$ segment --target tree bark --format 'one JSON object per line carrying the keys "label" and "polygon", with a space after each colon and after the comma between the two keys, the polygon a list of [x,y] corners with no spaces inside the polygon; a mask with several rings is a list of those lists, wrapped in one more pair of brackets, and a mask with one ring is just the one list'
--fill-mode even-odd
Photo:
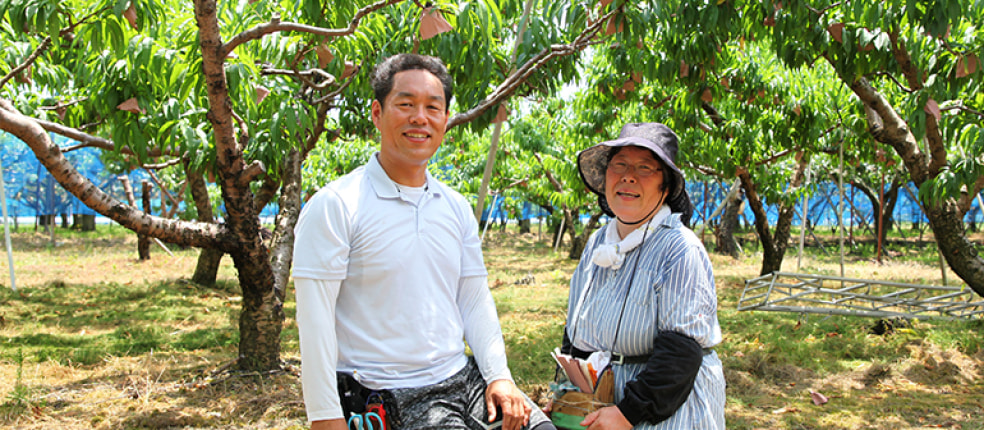
{"label": "tree bark", "polygon": [[237,270],[243,297],[239,329],[240,335],[238,368],[245,370],[268,370],[280,367],[280,335],[284,318],[283,305],[276,292],[274,275],[267,248],[260,237],[260,224],[249,187],[250,178],[245,175],[246,166],[241,147],[236,139],[232,111],[224,65],[227,52],[222,42],[217,19],[217,2],[213,0],[196,0],[194,6],[202,57],[202,69],[205,77],[209,109],[206,116],[213,128],[218,178],[227,214],[226,223],[237,245],[228,251]]}
{"label": "tree bark", "polygon": [[[150,238],[144,234],[140,234],[138,237],[138,258],[142,261],[150,259]],[[142,205],[144,213],[151,213],[151,186],[148,181],[144,180],[142,183]]]}
{"label": "tree bark", "polygon": [[715,232],[715,239],[718,253],[730,256],[736,259],[740,257],[740,252],[737,242],[734,237],[734,232],[738,227],[739,222],[738,220],[741,210],[742,202],[744,198],[741,191],[735,193],[734,197],[725,202],[726,205],[721,217],[718,227]]}
{"label": "tree bark", "polygon": [[[930,150],[928,155],[921,151],[919,143],[904,120],[889,103],[865,78],[849,83],[850,88],[864,104],[869,130],[877,141],[891,146],[901,158],[913,182],[919,187],[939,174],[941,166],[946,164],[946,149],[942,142],[940,131],[931,115],[927,115],[927,142]],[[979,178],[974,188],[960,198],[950,198],[929,204],[923,203],[924,210],[941,252],[951,269],[979,295],[984,296],[984,259],[979,254],[975,246],[966,236],[963,223],[963,216],[970,206],[970,199],[984,188],[984,178]]]}
{"label": "tree bark", "polygon": [[[202,173],[191,170],[189,164],[185,162],[185,173],[194,204],[196,208],[198,221],[208,223],[214,223],[214,217],[211,203],[208,194],[207,185]],[[196,284],[207,286],[214,286],[217,278],[217,274],[224,253],[220,250],[211,248],[205,248],[200,251],[192,280]]]}
{"label": "tree bark", "polygon": [[271,260],[275,280],[274,287],[274,300],[283,303],[289,280],[293,255],[294,229],[301,210],[301,162],[302,156],[298,150],[292,149],[288,154],[283,164],[281,175],[283,183],[278,201],[279,209],[271,242],[272,253]]}

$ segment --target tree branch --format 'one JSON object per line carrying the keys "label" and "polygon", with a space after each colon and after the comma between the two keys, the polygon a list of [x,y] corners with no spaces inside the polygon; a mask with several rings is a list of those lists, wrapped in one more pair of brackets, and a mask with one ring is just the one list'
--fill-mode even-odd
{"label": "tree branch", "polygon": [[82,97],[84,98],[71,100],[67,102],[63,102],[59,101],[55,106],[41,106],[37,109],[44,111],[49,111],[62,109],[88,100],[88,97]]}
{"label": "tree branch", "polygon": [[21,115],[7,99],[0,99],[0,128],[9,132],[27,144],[44,167],[66,190],[81,200],[91,209],[119,223],[124,227],[138,233],[185,245],[210,248],[222,248],[234,242],[225,226],[165,219],[147,214],[115,199],[97,187],[87,178],[79,173],[64,156],[58,146],[53,143],[45,130],[34,119]]}
{"label": "tree branch", "polygon": [[694,164],[688,161],[681,161],[680,164],[686,167],[699,172],[705,175],[721,178],[724,178],[724,174],[718,171],[711,167],[702,165]]}
{"label": "tree branch", "polygon": [[492,93],[470,110],[456,114],[448,121],[447,130],[460,124],[470,122],[485,112],[489,108],[498,104],[509,97],[535,71],[554,58],[570,55],[580,51],[593,44],[591,40],[600,30],[603,24],[607,23],[607,19],[617,12],[613,10],[594,23],[590,25],[570,44],[558,44],[545,48],[504,80]]}
{"label": "tree branch", "polygon": [[324,96],[320,98],[313,100],[313,103],[319,105],[327,101],[335,98],[350,85],[355,76],[354,72],[349,78],[342,81],[342,82],[336,90],[330,92]]}
{"label": "tree branch", "polygon": [[[50,47],[52,43],[50,36],[42,40],[41,44],[35,50],[23,63],[13,69],[5,76],[0,81],[0,88],[4,87],[11,78],[21,72],[35,62],[39,55]],[[106,7],[93,12],[77,22],[65,28],[60,30],[59,35],[63,37],[67,34],[71,32],[77,27],[103,11],[110,9]]]}
{"label": "tree branch", "polygon": [[793,152],[800,151],[801,149],[798,145],[796,147],[784,150],[769,157],[759,161],[754,164],[758,165],[766,165]]}
{"label": "tree branch", "polygon": [[[533,153],[534,157],[543,169],[548,180],[554,187],[557,192],[561,194],[564,190],[561,183],[554,176],[545,166],[539,153]],[[566,205],[563,206],[566,208]]]}
{"label": "tree branch", "polygon": [[265,173],[266,167],[260,160],[255,160],[244,169],[239,178],[239,185],[244,188],[248,187],[251,182],[259,176]]}
{"label": "tree branch", "polygon": [[[931,177],[935,177],[947,162],[947,154],[937,119],[932,115],[926,115],[926,138],[928,142],[930,156],[927,174]],[[889,34],[892,45],[892,52],[903,74],[914,91],[924,88],[920,70],[914,65],[903,41],[898,39],[898,30],[892,30]]]}
{"label": "tree branch", "polygon": [[[320,69],[310,69],[302,71],[294,70],[289,70],[270,68],[265,68],[261,70],[261,75],[283,75],[295,77],[299,79],[306,85],[317,90],[322,90],[331,85],[336,84],[337,80],[334,76]],[[319,83],[313,82],[311,78],[317,78],[324,79]]]}
{"label": "tree branch", "polygon": [[935,177],[947,163],[947,152],[943,140],[942,133],[939,127],[939,122],[934,115],[926,114],[926,139],[928,144],[928,148],[931,156],[928,168],[928,172],[931,177]]}
{"label": "tree branch", "polygon": [[[69,152],[83,148],[92,147],[110,151],[116,151],[117,149],[115,142],[88,134],[77,129],[60,124],[37,118],[29,118],[44,129],[79,142],[79,144],[62,148],[62,152]],[[157,149],[146,152],[149,157],[169,156],[180,157],[180,154],[168,151],[166,152]],[[124,146],[118,149],[120,153],[128,155],[136,155],[136,153],[128,147]]]}
{"label": "tree branch", "polygon": [[885,98],[870,83],[867,79],[862,78],[848,84],[850,88],[858,97],[864,105],[870,131],[877,141],[892,146],[905,164],[914,182],[919,185],[927,179],[927,156],[920,149],[906,122],[898,114]]}
{"label": "tree branch", "polygon": [[891,48],[893,55],[897,62],[911,89],[910,92],[924,88],[923,84],[919,71],[912,62],[904,41],[899,39],[899,35],[897,30],[893,30],[888,33],[891,43]]}
{"label": "tree branch", "polygon": [[891,73],[884,71],[880,71],[872,74],[875,76],[886,76],[896,84],[898,88],[904,92],[911,94],[914,90],[905,86],[894,77]]}
{"label": "tree branch", "polygon": [[[162,163],[154,164],[144,164],[140,166],[149,171],[158,170],[162,169],[179,164],[182,161],[181,158],[176,158]],[[160,183],[156,184],[161,187]]]}
{"label": "tree branch", "polygon": [[[163,196],[164,196],[171,202],[172,210],[167,211],[162,203],[161,209],[163,217],[170,218],[174,215],[175,210],[180,204],[162,183],[157,176],[153,169],[148,169],[148,174],[151,179],[160,190]],[[176,158],[177,163],[180,163],[182,160]],[[187,186],[187,181],[185,181],[183,186]],[[184,189],[182,187],[181,192],[183,193]]]}
{"label": "tree branch", "polygon": [[51,37],[46,37],[36,49],[19,65],[12,70],[0,80],[0,88],[4,87],[8,81],[18,74],[30,67],[40,55],[43,52],[51,46]]}
{"label": "tree branch", "polygon": [[278,14],[273,17],[269,23],[265,23],[236,35],[222,46],[223,57],[234,50],[238,46],[248,41],[258,39],[270,33],[293,31],[314,34],[329,37],[338,37],[350,35],[357,29],[363,17],[384,7],[398,3],[405,0],[383,0],[358,10],[346,29],[328,29],[290,22],[281,22]]}
{"label": "tree branch", "polygon": [[960,111],[972,114],[984,120],[984,113],[983,113],[972,108],[965,106],[962,101],[959,101],[959,104],[953,106],[949,106],[945,108],[941,108],[941,111],[959,110]]}
{"label": "tree branch", "polygon": [[804,2],[803,5],[809,10],[818,16],[823,16],[827,11],[836,7],[840,6],[842,2],[837,2],[827,6],[819,10],[812,7],[807,3]]}

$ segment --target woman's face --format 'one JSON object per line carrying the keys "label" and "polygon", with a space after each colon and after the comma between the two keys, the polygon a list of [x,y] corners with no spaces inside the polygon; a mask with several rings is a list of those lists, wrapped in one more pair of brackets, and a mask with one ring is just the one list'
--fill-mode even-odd
{"label": "woman's face", "polygon": [[640,147],[628,146],[622,148],[611,158],[606,172],[605,193],[610,208],[621,221],[632,223],[646,218],[661,204],[666,191],[664,187],[664,164],[656,158],[650,150]]}

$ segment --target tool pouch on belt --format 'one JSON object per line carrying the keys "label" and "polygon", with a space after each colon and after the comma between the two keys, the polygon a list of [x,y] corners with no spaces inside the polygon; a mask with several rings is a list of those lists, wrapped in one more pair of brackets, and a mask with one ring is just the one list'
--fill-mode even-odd
{"label": "tool pouch on belt", "polygon": [[355,414],[363,414],[367,412],[374,412],[384,420],[384,430],[390,429],[392,425],[400,425],[391,421],[395,418],[387,417],[387,411],[393,411],[396,404],[392,399],[391,393],[386,390],[372,390],[362,385],[349,373],[337,372],[338,393],[344,417],[349,417]]}

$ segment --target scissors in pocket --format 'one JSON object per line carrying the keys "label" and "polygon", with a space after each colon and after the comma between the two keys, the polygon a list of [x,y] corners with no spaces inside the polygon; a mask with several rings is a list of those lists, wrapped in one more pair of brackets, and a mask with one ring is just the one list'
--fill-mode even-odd
{"label": "scissors in pocket", "polygon": [[376,412],[368,412],[363,414],[353,414],[347,421],[347,428],[350,430],[382,430],[385,428],[381,417]]}

